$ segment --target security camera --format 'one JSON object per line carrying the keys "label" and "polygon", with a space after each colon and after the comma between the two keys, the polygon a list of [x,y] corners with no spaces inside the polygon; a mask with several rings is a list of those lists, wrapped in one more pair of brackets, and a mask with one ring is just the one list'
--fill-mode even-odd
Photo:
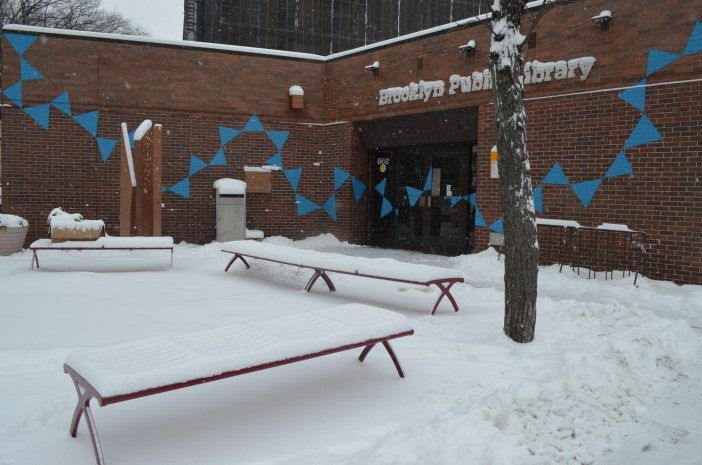
{"label": "security camera", "polygon": [[374,75],[378,75],[380,67],[380,65],[379,61],[375,60],[371,65],[365,66],[365,69],[370,70],[373,74]]}
{"label": "security camera", "polygon": [[612,14],[610,10],[604,10],[598,14],[590,19],[595,23],[599,25],[601,30],[605,30],[609,29],[610,24],[612,20]]}
{"label": "security camera", "polygon": [[465,44],[458,47],[458,50],[465,52],[467,56],[471,56],[475,53],[476,43],[474,39],[471,39]]}

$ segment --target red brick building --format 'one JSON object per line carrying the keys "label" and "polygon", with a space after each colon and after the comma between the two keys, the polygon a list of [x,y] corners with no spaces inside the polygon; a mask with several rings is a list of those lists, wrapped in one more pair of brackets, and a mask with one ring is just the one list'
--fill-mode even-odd
{"label": "red brick building", "polygon": [[[272,192],[247,195],[248,226],[275,235],[299,238],[328,231],[353,242],[447,253],[478,251],[488,246],[490,232],[500,232],[499,180],[490,177],[490,153],[494,140],[492,96],[487,72],[489,39],[484,19],[473,18],[395,40],[324,57],[230,46],[164,41],[7,26],[2,39],[2,167],[3,211],[25,216],[32,223],[28,241],[44,235],[46,214],[56,206],[105,219],[112,235],[118,231],[118,136],[122,120],[133,130],[146,117],[164,126],[164,232],[180,240],[202,243],[214,240],[213,180],[224,177],[244,178],[244,166],[283,165],[281,170],[271,172]],[[529,65],[526,99],[529,145],[538,216],[577,221],[584,226],[618,222],[649,233],[647,276],[684,283],[702,283],[702,27],[698,2],[683,0],[629,1],[571,2],[547,14],[525,52]],[[292,109],[288,90],[293,84],[304,88],[304,110]],[[610,28],[603,30],[589,19],[606,9],[614,13]],[[477,47],[473,56],[457,48],[473,38]],[[377,74],[366,68],[377,60],[380,66]]]}

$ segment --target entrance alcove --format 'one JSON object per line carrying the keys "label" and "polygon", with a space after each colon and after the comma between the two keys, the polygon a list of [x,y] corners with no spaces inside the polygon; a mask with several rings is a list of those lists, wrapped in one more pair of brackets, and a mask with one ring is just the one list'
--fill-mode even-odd
{"label": "entrance alcove", "polygon": [[368,155],[370,187],[369,227],[371,245],[420,251],[439,254],[453,255],[472,252],[475,209],[465,198],[475,192],[475,180],[477,129],[477,108],[472,107],[399,116],[355,123],[357,130]]}

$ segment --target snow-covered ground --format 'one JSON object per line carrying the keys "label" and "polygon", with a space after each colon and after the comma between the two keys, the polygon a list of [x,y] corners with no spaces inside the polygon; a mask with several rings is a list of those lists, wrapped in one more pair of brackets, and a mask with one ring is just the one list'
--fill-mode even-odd
{"label": "snow-covered ground", "polygon": [[239,265],[226,274],[222,271],[228,259],[216,245],[177,245],[173,270],[167,253],[143,252],[134,260],[123,254],[45,252],[41,257],[42,271],[29,271],[30,256],[26,253],[0,258],[0,464],[91,464],[95,462],[84,422],[76,439],[69,438],[68,425],[76,399],[73,387],[60,367],[71,350],[260,320],[357,301],[394,310],[410,317],[417,333],[393,344],[408,377],[399,380],[385,351],[373,350],[364,365],[348,352],[93,410],[108,465],[368,464],[598,464],[699,464],[702,452],[702,288],[641,279],[635,288],[630,277],[595,281],[552,267],[541,269],[536,341],[519,346],[502,335],[502,264],[493,251],[452,258],[352,246],[326,235],[297,242],[272,237],[271,242],[370,257],[383,257],[456,269],[465,274],[466,284],[453,287],[462,311],[454,313],[445,301],[435,317],[428,315],[438,291],[346,276],[332,276],[339,291],[330,294],[320,282],[311,295],[302,290],[311,272],[257,261],[249,271]]}

